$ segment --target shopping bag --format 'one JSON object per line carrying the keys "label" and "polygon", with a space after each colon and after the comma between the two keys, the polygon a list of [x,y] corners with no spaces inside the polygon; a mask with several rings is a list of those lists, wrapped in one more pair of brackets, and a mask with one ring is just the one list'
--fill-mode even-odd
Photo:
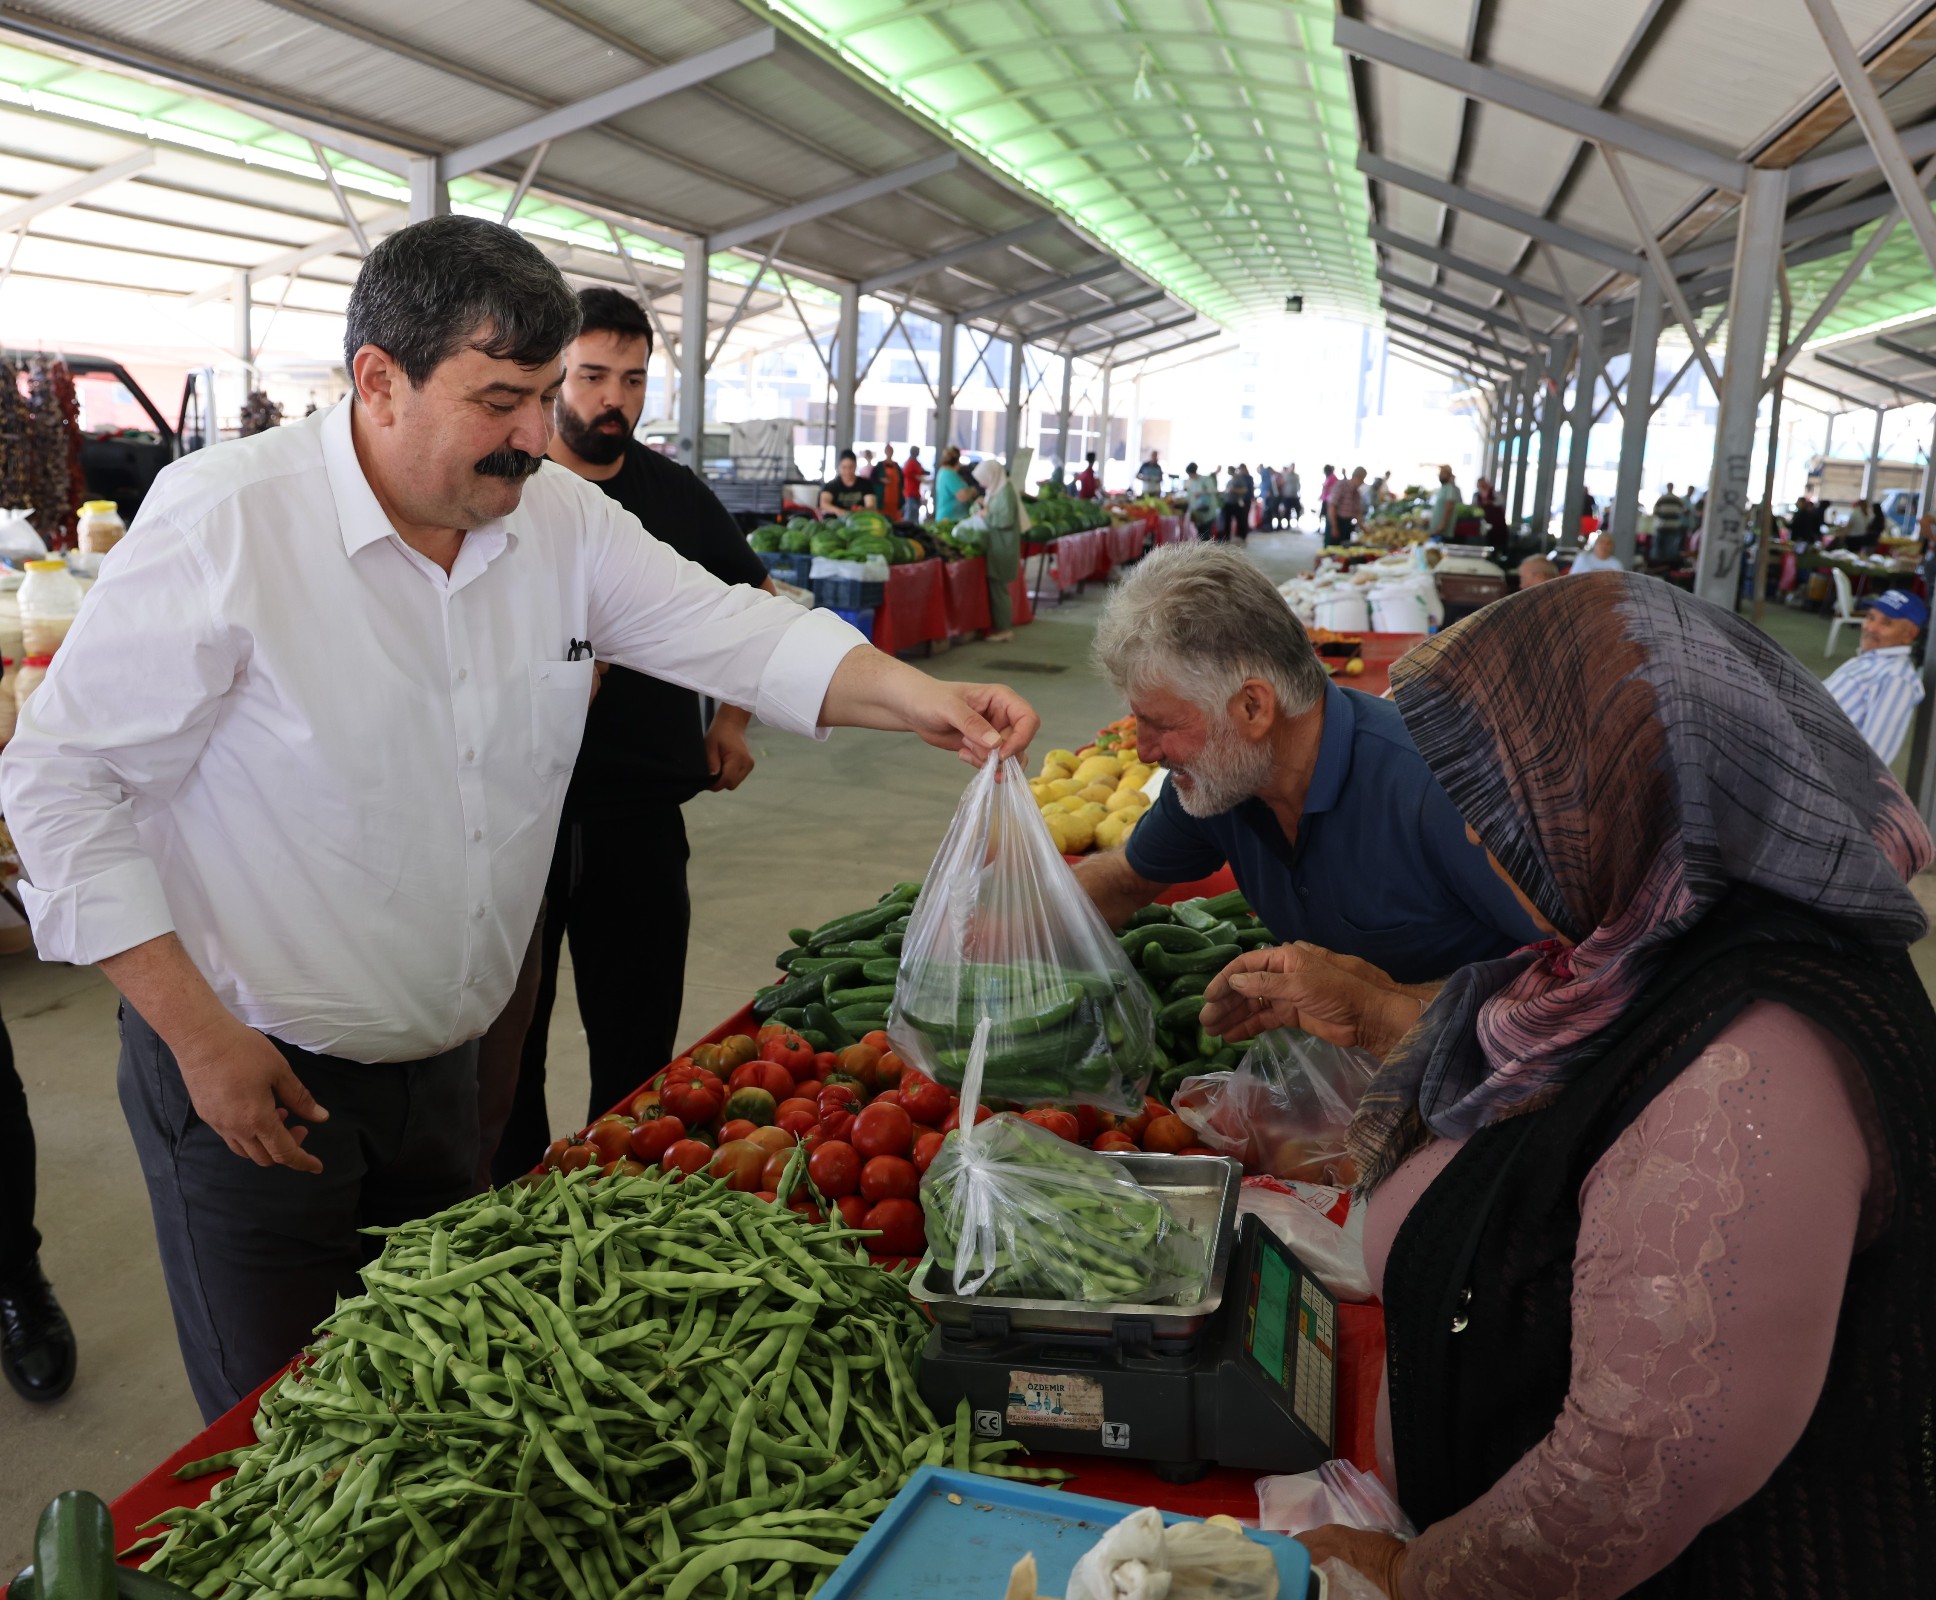
{"label": "shopping bag", "polygon": [[978,1028],[964,1074],[959,1125],[946,1139],[922,1179],[920,1194],[931,1252],[959,1296],[985,1292],[1006,1297],[1114,1304],[1200,1299],[1207,1277],[1206,1246],[1184,1226],[1162,1197],[1138,1184],[1122,1162],[1080,1146],[1010,1112],[979,1121],[982,1071],[993,1026],[985,1020]]}
{"label": "shopping bag", "polygon": [[1360,1099],[1380,1063],[1370,1052],[1342,1047],[1290,1028],[1259,1035],[1235,1070],[1185,1079],[1172,1098],[1172,1110],[1198,1133],[1205,1146],[1240,1159],[1245,1171],[1290,1180],[1348,1188],[1356,1182],[1355,1165],[1346,1152],[1345,1135]]}
{"label": "shopping bag", "polygon": [[1140,1108],[1153,1063],[1153,1001],[1150,991],[1055,847],[1018,762],[985,763],[969,786],[929,871],[905,933],[888,1033],[900,1057],[951,1088],[959,1087],[977,1024],[987,1018],[991,1028],[984,1096],[1021,1104],[1078,1103],[1126,1113]]}

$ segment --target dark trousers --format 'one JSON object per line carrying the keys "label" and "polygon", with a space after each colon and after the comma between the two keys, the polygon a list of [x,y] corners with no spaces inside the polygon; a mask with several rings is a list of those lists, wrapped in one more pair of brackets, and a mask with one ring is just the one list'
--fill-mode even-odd
{"label": "dark trousers", "polygon": [[689,853],[681,812],[671,805],[621,820],[567,822],[561,829],[546,890],[536,1007],[526,1037],[512,1111],[493,1162],[493,1181],[506,1183],[535,1165],[553,1136],[544,1100],[548,1027],[556,996],[562,943],[569,935],[579,1011],[586,1031],[591,1083],[586,1122],[610,1109],[671,1059],[676,1049],[691,912],[686,876]]}
{"label": "dark trousers", "polygon": [[35,1263],[42,1240],[34,1224],[36,1188],[36,1147],[23,1085],[16,1069],[11,1041],[0,1023],[0,1284],[12,1279]]}
{"label": "dark trousers", "polygon": [[367,1065],[313,1054],[273,1040],[300,1079],[330,1114],[327,1122],[309,1125],[304,1148],[324,1164],[320,1175],[258,1165],[235,1154],[195,1113],[174,1056],[143,1018],[123,1005],[118,1087],[149,1193],[164,1274],[189,1382],[205,1421],[220,1416],[302,1350],[339,1296],[360,1292],[357,1271],[380,1251],[381,1241],[358,1231],[433,1214],[470,1193],[477,1144],[476,1042],[417,1063]]}
{"label": "dark trousers", "polygon": [[1248,539],[1250,501],[1225,501],[1222,505],[1216,536],[1219,541],[1227,541],[1233,536],[1239,539]]}

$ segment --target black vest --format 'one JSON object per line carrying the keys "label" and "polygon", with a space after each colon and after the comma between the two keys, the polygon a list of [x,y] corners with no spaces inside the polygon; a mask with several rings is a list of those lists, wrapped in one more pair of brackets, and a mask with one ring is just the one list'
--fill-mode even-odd
{"label": "black vest", "polygon": [[1936,1583],[1936,1413],[1932,1413],[1936,1291],[1936,1017],[1907,954],[1850,941],[1789,902],[1739,890],[1672,949],[1663,969],[1552,1105],[1476,1133],[1422,1196],[1396,1235],[1385,1273],[1391,1423],[1400,1503],[1421,1528],[1475,1501],[1553,1428],[1570,1383],[1572,1278],[1582,1181],[1625,1128],[1752,1000],[1772,999],[1803,1013],[1846,1043],[1868,1076],[1889,1150],[1872,1181],[1894,1187],[1882,1230],[1852,1260],[1826,1385],[1802,1437],[1765,1486],[1735,1511],[1705,1529],[1676,1561],[1631,1594],[1725,1600],[1928,1594]]}

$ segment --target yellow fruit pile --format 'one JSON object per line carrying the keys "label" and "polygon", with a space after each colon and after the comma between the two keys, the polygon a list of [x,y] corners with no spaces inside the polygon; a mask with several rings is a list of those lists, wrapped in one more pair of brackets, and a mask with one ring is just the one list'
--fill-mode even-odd
{"label": "yellow fruit pile", "polygon": [[1081,854],[1093,848],[1112,849],[1122,846],[1151,801],[1141,789],[1157,769],[1133,756],[1096,753],[1085,756],[1066,750],[1052,750],[1045,756],[1040,775],[1029,785],[1058,848],[1063,854]]}

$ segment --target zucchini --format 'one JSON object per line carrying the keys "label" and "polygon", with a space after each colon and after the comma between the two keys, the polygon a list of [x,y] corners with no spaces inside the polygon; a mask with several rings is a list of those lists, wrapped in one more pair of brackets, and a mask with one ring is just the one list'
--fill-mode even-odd
{"label": "zucchini", "polygon": [[35,1546],[35,1584],[41,1600],[116,1600],[115,1569],[115,1537],[111,1515],[105,1503],[87,1491],[69,1490],[57,1495],[43,1511],[38,1522]]}

